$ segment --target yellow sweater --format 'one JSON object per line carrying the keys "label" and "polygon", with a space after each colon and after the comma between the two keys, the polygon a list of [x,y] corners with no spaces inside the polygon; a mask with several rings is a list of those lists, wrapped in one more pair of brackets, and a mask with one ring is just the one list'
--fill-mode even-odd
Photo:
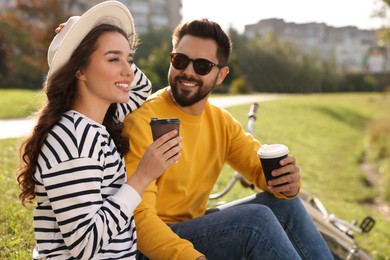
{"label": "yellow sweater", "polygon": [[[189,115],[180,110],[172,101],[165,88],[152,95],[142,106],[127,117],[124,122],[125,126],[124,133],[130,140],[130,152],[125,156],[127,172],[130,174],[134,172],[146,148],[153,142],[149,123],[152,117],[164,118],[175,117],[180,118],[180,136],[184,139],[181,143],[182,148],[180,161],[170,167],[162,176],[150,185],[142,197],[142,201],[135,211],[135,218],[138,237],[138,249],[151,259],[195,259],[203,254],[195,250],[189,241],[179,238],[166,224],[175,223],[201,216],[205,213],[208,198],[224,164],[227,163],[263,190],[267,189],[260,162],[256,154],[261,144],[245,132],[240,124],[225,110],[207,103],[203,113],[198,116]],[[278,197],[285,198],[280,194],[274,194]]]}

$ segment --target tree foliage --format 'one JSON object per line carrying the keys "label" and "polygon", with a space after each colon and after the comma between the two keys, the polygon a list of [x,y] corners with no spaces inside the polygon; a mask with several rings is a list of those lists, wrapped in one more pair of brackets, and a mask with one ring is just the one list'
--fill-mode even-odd
{"label": "tree foliage", "polygon": [[162,42],[161,45],[156,47],[151,50],[148,56],[144,58],[140,58],[138,65],[149,78],[153,85],[153,91],[160,89],[168,85],[167,78],[167,74],[170,62],[169,55],[171,49],[170,45],[166,42]]}
{"label": "tree foliage", "polygon": [[40,88],[42,84],[43,78],[48,68],[47,64],[46,55],[49,44],[55,33],[54,30],[60,22],[64,22],[70,15],[67,11],[69,6],[76,1],[67,1],[66,6],[64,2],[59,0],[25,0],[23,1],[16,1],[16,6],[8,11],[3,12],[0,18],[0,23],[4,40],[0,46],[0,56],[2,50],[8,55],[4,59],[6,62],[6,75],[0,83],[0,87],[5,88]]}
{"label": "tree foliage", "polygon": [[[381,0],[381,4],[382,3],[374,13],[373,17],[377,17],[383,20],[385,25],[387,21],[387,24],[389,27],[390,23],[390,13],[389,15],[390,9],[390,0]],[[384,43],[390,43],[390,28],[386,26],[384,26],[378,30],[378,36],[383,42]]]}
{"label": "tree foliage", "polygon": [[[345,75],[337,69],[335,57],[331,57],[327,60],[322,60],[314,53],[303,53],[292,43],[278,39],[272,34],[262,36],[249,39],[232,28],[227,31],[233,43],[233,51],[230,57],[229,65],[230,71],[222,86],[215,88],[214,92],[224,93],[229,92],[287,92],[294,93],[381,90],[388,86],[388,78],[380,76],[376,77],[371,75]],[[79,0],[62,1],[58,0],[18,0],[15,8],[2,13],[0,17],[0,88],[40,88],[48,68],[46,57],[47,49],[51,40],[55,34],[54,30],[60,22],[64,22],[73,14],[71,10],[77,10],[76,16],[88,8],[86,2]],[[149,30],[149,33],[140,35],[141,43],[138,47],[135,58],[136,63],[150,79],[153,84],[153,92],[167,85],[167,74],[169,66],[169,54],[171,50],[171,30]],[[386,19],[390,6],[390,0],[383,0],[383,8],[378,10],[377,14]],[[382,39],[390,39],[390,28],[385,28],[381,31]]]}
{"label": "tree foliage", "polygon": [[244,77],[239,77],[232,81],[232,82],[230,86],[230,93],[237,94],[243,94],[250,93],[251,91],[250,84],[246,81]]}
{"label": "tree foliage", "polygon": [[12,13],[5,13],[0,20],[0,24],[4,34],[4,49],[7,54],[6,60],[7,64],[7,74],[4,80],[0,82],[4,87],[20,87],[24,86],[28,88],[32,84],[36,83],[40,73],[39,64],[37,60],[38,54],[36,54],[32,37],[27,29],[23,27],[22,22]]}
{"label": "tree foliage", "polygon": [[5,43],[5,39],[4,34],[1,28],[3,27],[0,27],[0,79],[4,79],[4,77],[8,74],[7,55]]}
{"label": "tree foliage", "polygon": [[336,88],[340,84],[341,79],[332,60],[326,61],[321,60],[314,54],[304,54],[293,44],[289,42],[280,40],[270,33],[264,36],[249,39],[241,35],[233,35],[236,43],[233,52],[238,58],[238,65],[235,66],[240,69],[240,73],[245,78],[253,91],[260,92],[280,92],[299,93],[325,91],[329,91]]}
{"label": "tree foliage", "polygon": [[153,85],[153,92],[166,86],[167,86],[167,74],[170,62],[169,58],[169,54],[171,50],[171,32],[169,29],[157,31],[150,29],[148,33],[140,35],[141,42],[137,49],[135,57],[135,62],[149,78]]}

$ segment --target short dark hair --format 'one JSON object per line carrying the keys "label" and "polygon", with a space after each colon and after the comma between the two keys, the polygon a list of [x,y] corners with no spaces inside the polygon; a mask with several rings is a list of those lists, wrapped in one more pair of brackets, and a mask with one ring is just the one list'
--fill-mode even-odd
{"label": "short dark hair", "polygon": [[186,35],[190,35],[206,39],[210,39],[214,40],[217,44],[217,56],[219,64],[224,66],[228,64],[229,56],[232,49],[232,45],[231,41],[229,37],[222,29],[218,23],[209,20],[205,18],[193,20],[179,25],[175,28],[172,37],[172,44],[174,48],[178,45],[181,39]]}

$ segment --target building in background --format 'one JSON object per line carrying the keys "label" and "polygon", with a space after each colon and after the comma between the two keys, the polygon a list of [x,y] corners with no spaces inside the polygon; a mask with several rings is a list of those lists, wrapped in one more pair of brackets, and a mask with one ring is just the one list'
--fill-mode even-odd
{"label": "building in background", "polygon": [[181,0],[124,0],[121,2],[128,6],[131,11],[133,15],[137,30],[140,33],[147,33],[150,29],[157,30],[167,28],[172,30],[182,21],[182,16],[180,11],[182,6],[181,4]]}
{"label": "building in background", "polygon": [[[119,0],[129,8],[133,16],[135,25],[138,33],[142,34],[152,30],[168,29],[173,30],[182,20],[181,10],[182,6],[181,0]],[[81,14],[94,5],[104,1],[102,0],[77,0],[73,1],[61,1],[65,9],[70,9],[71,14],[77,15]],[[0,0],[0,14],[5,10],[15,8],[17,0]]]}
{"label": "building in background", "polygon": [[390,62],[386,59],[390,56],[388,53],[390,52],[390,48],[388,47],[381,47],[375,46],[368,51],[364,61],[365,69],[367,71],[373,73],[381,73],[384,71],[390,71],[388,67]]}
{"label": "building in background", "polygon": [[372,50],[377,50],[377,38],[375,30],[361,30],[354,26],[340,27],[335,27],[329,26],[323,23],[306,23],[302,24],[288,23],[281,19],[267,19],[259,21],[257,24],[246,25],[244,33],[249,39],[258,36],[263,36],[270,33],[274,34],[277,39],[288,41],[292,43],[300,49],[304,53],[317,55],[325,60],[334,60],[340,70],[351,73],[369,72],[374,73],[379,73],[390,72],[390,64],[385,47],[381,48],[381,52],[376,51],[375,54]]}
{"label": "building in background", "polygon": [[[390,46],[378,46],[376,34],[375,30],[361,30],[354,26],[340,27],[335,27],[329,26],[323,23],[305,23],[301,24],[293,23],[288,23],[281,19],[272,19],[261,20],[255,24],[246,25],[244,33],[247,37],[263,36],[270,33],[274,34],[278,39],[290,41],[302,51],[308,54],[314,54],[325,60],[330,60],[335,63],[340,70],[349,73],[359,73],[363,72],[374,73],[390,73]],[[119,0],[129,8],[134,18],[135,25],[138,33],[142,34],[154,30],[169,29],[171,32],[182,20],[182,0]],[[59,1],[63,6],[64,10],[69,10],[70,14],[77,15],[81,14],[94,5],[104,0],[74,0],[72,1]],[[18,0],[0,0],[0,14],[5,10],[15,9]]]}
{"label": "building in background", "polygon": [[3,11],[13,8],[16,6],[16,0],[0,0],[0,15],[1,15]]}
{"label": "building in background", "polygon": [[[181,0],[121,0],[121,2],[128,7],[131,12],[133,16],[135,25],[138,33],[146,33],[151,30],[155,30],[168,29],[172,30],[181,22],[182,18],[181,11],[182,5]],[[102,2],[102,1],[96,0],[92,1],[88,0],[81,1],[89,4],[88,8],[97,3]]]}

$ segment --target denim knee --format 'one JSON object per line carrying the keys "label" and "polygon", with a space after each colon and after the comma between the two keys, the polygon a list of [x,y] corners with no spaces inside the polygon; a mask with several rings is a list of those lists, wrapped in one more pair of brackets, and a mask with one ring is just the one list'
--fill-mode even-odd
{"label": "denim knee", "polygon": [[264,205],[256,204],[248,204],[237,207],[237,213],[241,216],[237,219],[240,224],[244,227],[251,227],[255,229],[257,229],[265,224],[272,225],[272,223],[277,224],[278,224],[278,221],[274,214],[270,208]]}
{"label": "denim knee", "polygon": [[247,239],[245,245],[243,245],[244,251],[249,255],[258,256],[254,258],[250,257],[247,259],[259,259],[260,255],[268,259],[286,259],[287,254],[290,259],[300,259],[283,228],[271,209],[265,205],[255,204],[247,204],[236,208],[242,218],[239,219],[240,225],[234,230],[243,232],[246,231],[246,236],[241,235],[237,238],[238,240]]}
{"label": "denim knee", "polygon": [[253,204],[244,204],[226,209],[187,221],[171,225],[172,230],[181,237],[192,242],[195,248],[206,255],[210,259],[297,259],[297,255],[292,245],[282,227],[270,208],[264,205],[255,203]]}
{"label": "denim knee", "polygon": [[251,203],[259,204],[264,205],[271,209],[273,212],[280,220],[290,216],[300,216],[298,217],[304,216],[307,212],[304,206],[299,197],[290,200],[284,199],[279,199],[275,197],[271,194],[266,192],[263,192],[256,195],[256,199],[250,202]]}

